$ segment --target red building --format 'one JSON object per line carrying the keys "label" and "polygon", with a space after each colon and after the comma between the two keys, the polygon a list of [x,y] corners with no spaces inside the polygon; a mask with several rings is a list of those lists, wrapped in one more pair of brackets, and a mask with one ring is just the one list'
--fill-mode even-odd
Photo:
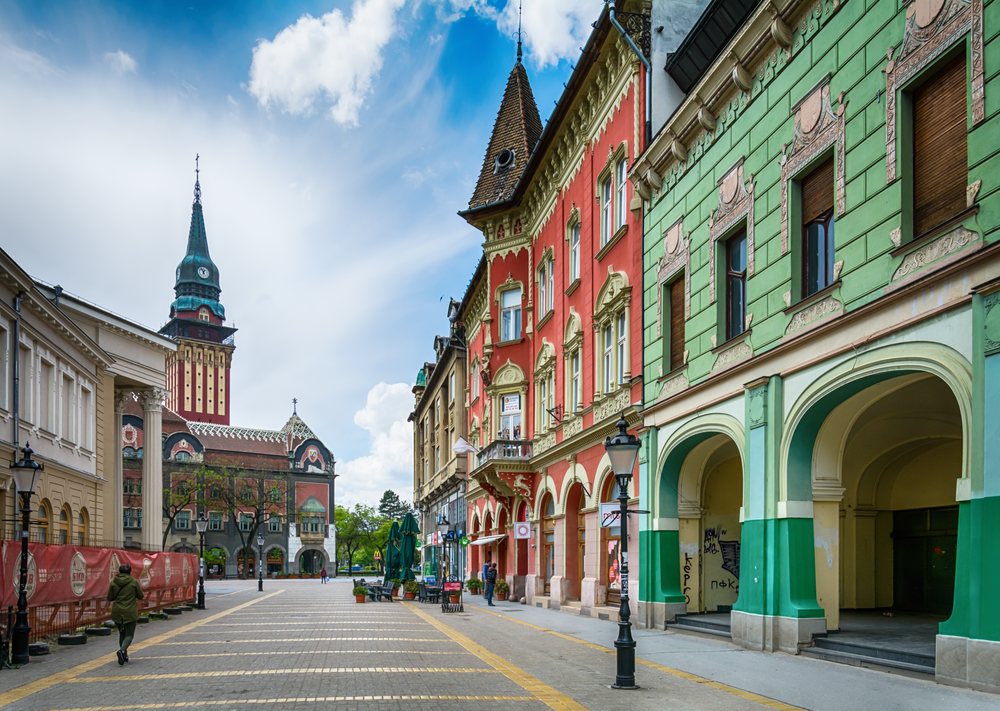
{"label": "red building", "polygon": [[[611,616],[618,601],[618,528],[600,528],[599,503],[615,500],[617,491],[603,444],[623,412],[632,427],[640,421],[642,348],[642,244],[641,201],[626,178],[628,167],[644,146],[645,72],[637,56],[611,24],[605,8],[544,131],[520,56],[510,75],[474,195],[462,216],[484,234],[484,260],[462,303],[461,314],[468,335],[470,440],[481,451],[471,456],[468,499],[469,571],[481,571],[484,559],[496,560],[500,577],[508,581],[511,597],[544,606],[578,608],[584,615]],[[631,538],[633,555],[637,556],[638,524]],[[637,476],[631,494],[637,497]]]}

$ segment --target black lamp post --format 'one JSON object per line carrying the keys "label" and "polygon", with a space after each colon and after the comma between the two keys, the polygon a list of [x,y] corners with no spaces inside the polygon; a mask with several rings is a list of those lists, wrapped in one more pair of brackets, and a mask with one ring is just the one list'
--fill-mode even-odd
{"label": "black lamp post", "polygon": [[620,608],[619,635],[614,644],[617,651],[617,675],[613,689],[636,689],[635,678],[635,650],[636,644],[631,633],[628,587],[628,533],[627,528],[628,508],[628,485],[631,480],[641,444],[638,438],[627,432],[628,426],[623,413],[617,425],[619,432],[614,438],[608,437],[605,445],[619,489],[620,517],[620,549],[621,553],[620,580],[621,589]]}
{"label": "black lamp post", "polygon": [[437,526],[439,537],[439,563],[438,568],[439,586],[441,598],[442,610],[445,607],[447,596],[444,589],[444,584],[446,577],[444,572],[446,556],[445,551],[445,536],[451,525],[442,513],[438,518]]}
{"label": "black lamp post", "polygon": [[21,551],[19,589],[16,619],[12,632],[11,651],[11,664],[29,664],[29,640],[31,628],[28,623],[27,600],[28,554],[28,544],[31,508],[30,499],[37,485],[40,472],[43,471],[43,466],[33,460],[31,447],[27,444],[22,449],[22,459],[10,466],[17,491],[21,499],[22,524],[21,529]]}
{"label": "black lamp post", "polygon": [[204,568],[205,570],[204,551],[204,537],[208,527],[208,521],[205,516],[204,512],[201,512],[195,524],[199,537],[199,587],[197,595],[197,609],[205,609]]}
{"label": "black lamp post", "polygon": [[263,546],[265,539],[263,533],[258,533],[256,540],[258,545],[259,566],[258,567],[258,591],[263,591]]}

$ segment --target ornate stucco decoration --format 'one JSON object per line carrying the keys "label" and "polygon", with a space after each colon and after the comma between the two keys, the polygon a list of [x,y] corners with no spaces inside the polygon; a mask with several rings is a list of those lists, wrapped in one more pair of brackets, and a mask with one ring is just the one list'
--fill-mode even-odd
{"label": "ornate stucco decoration", "polygon": [[621,389],[612,395],[605,398],[594,406],[594,421],[595,423],[620,413],[631,405],[631,389],[626,387]]}
{"label": "ornate stucco decoration", "polygon": [[986,355],[992,355],[1000,351],[1000,309],[995,308],[1000,304],[1000,292],[994,292],[983,297],[984,321],[984,342]]}
{"label": "ornate stucco decoration", "polygon": [[892,243],[896,248],[900,247],[902,242],[902,238],[901,227],[897,227],[890,232],[890,239]]}
{"label": "ornate stucco decoration", "polygon": [[788,181],[830,146],[835,145],[835,198],[837,218],[841,217],[846,211],[846,175],[845,166],[846,104],[843,91],[838,98],[838,108],[834,110],[831,103],[830,75],[826,75],[812,91],[792,109],[795,113],[794,136],[791,146],[783,146],[781,165],[781,254],[786,254],[788,250]]}
{"label": "ornate stucco decoration", "polygon": [[709,246],[709,285],[710,303],[714,303],[716,298],[715,287],[716,242],[725,235],[728,230],[741,219],[746,218],[747,246],[747,277],[754,275],[754,214],[753,175],[745,181],[743,161],[742,157],[719,182],[719,208],[712,211],[709,222],[710,235]]}
{"label": "ornate stucco decoration", "polygon": [[720,352],[713,366],[712,370],[717,371],[743,358],[752,356],[752,349],[748,341],[746,339]]}
{"label": "ornate stucco decoration", "polygon": [[927,266],[949,257],[975,242],[980,241],[980,234],[964,227],[960,227],[949,232],[906,255],[892,277],[891,282],[896,282]]}
{"label": "ornate stucco decoration", "polygon": [[551,431],[535,440],[533,450],[533,456],[536,456],[550,449],[556,445],[556,435],[555,431]]}
{"label": "ornate stucco decoration", "polygon": [[682,372],[663,382],[661,386],[658,398],[662,399],[674,393],[685,389],[690,385],[685,373]]}
{"label": "ornate stucco decoration", "polygon": [[491,384],[487,389],[491,395],[495,395],[500,388],[509,388],[513,386],[526,386],[528,382],[523,370],[519,366],[508,359],[506,363],[500,367],[495,375]]}
{"label": "ornate stucco decoration", "polygon": [[888,63],[885,69],[886,79],[886,117],[887,183],[896,179],[896,90],[929,65],[969,31],[972,53],[971,76],[972,125],[976,126],[985,116],[983,37],[983,0],[914,0],[907,8],[903,41],[897,56],[893,46],[887,52]]}
{"label": "ornate stucco decoration", "polygon": [[582,432],[582,416],[577,416],[565,423],[563,427],[563,432],[564,440]]}
{"label": "ornate stucco decoration", "polygon": [[748,399],[749,397],[747,412],[748,426],[752,429],[766,424],[767,418],[767,402],[768,386],[765,384],[748,391]]}
{"label": "ornate stucco decoration", "polygon": [[685,319],[690,318],[691,297],[690,238],[690,233],[685,235],[683,229],[683,217],[664,231],[664,256],[657,261],[657,294],[656,333],[658,337],[662,335],[662,284],[668,281],[680,270],[684,269],[685,313]]}
{"label": "ornate stucco decoration", "polygon": [[795,313],[785,331],[786,336],[790,335],[803,328],[825,317],[842,310],[843,306],[842,302],[831,295]]}

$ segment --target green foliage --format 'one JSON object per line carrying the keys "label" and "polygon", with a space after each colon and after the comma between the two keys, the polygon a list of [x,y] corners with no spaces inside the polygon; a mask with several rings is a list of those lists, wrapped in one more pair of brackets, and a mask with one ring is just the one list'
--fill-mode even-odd
{"label": "green foliage", "polygon": [[406,514],[413,512],[412,506],[402,501],[397,493],[391,490],[386,490],[383,495],[378,505],[378,512],[381,516],[390,520],[400,521]]}
{"label": "green foliage", "polygon": [[505,594],[509,591],[509,586],[505,580],[499,580],[495,585],[495,592]]}
{"label": "green foliage", "polygon": [[369,591],[365,586],[358,585],[353,588],[353,595],[367,595]]}
{"label": "green foliage", "polygon": [[482,589],[483,584],[481,580],[477,578],[471,578],[467,581],[466,585],[469,591],[475,593]]}
{"label": "green foliage", "polygon": [[414,581],[407,581],[404,585],[404,591],[411,593],[416,593],[420,590],[418,584]]}

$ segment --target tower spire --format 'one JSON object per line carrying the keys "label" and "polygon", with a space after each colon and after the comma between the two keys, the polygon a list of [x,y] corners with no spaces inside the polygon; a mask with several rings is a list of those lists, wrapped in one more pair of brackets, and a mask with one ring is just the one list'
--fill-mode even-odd
{"label": "tower spire", "polygon": [[194,202],[200,204],[201,202],[201,191],[199,179],[199,156],[196,152],[196,180],[194,190]]}
{"label": "tower spire", "polygon": [[517,62],[520,63],[522,59],[521,24],[521,20],[522,0],[519,0],[519,4],[518,31],[517,54]]}

